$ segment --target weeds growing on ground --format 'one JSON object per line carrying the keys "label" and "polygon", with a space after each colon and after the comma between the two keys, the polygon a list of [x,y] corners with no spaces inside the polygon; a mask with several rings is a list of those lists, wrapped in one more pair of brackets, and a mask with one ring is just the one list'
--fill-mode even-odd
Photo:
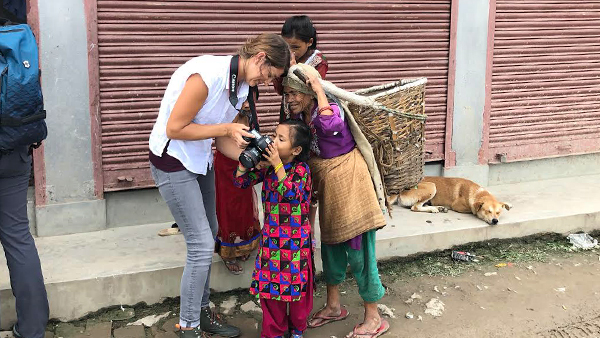
{"label": "weeds growing on ground", "polygon": [[[535,236],[518,239],[496,240],[468,244],[459,246],[452,249],[423,254],[418,254],[385,261],[380,264],[380,275],[400,278],[425,276],[457,276],[465,272],[493,264],[504,263],[511,263],[515,264],[537,262],[546,262],[552,257],[564,257],[574,253],[570,250],[571,245],[566,240],[564,236],[557,234],[546,234],[548,235]],[[479,256],[479,262],[460,262],[454,261],[450,258],[452,250],[466,251]]]}

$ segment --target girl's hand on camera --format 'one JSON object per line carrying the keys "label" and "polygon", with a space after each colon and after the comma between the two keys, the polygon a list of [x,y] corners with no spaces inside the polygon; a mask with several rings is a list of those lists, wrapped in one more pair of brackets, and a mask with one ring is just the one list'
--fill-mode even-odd
{"label": "girl's hand on camera", "polygon": [[269,161],[265,160],[264,161],[260,161],[256,166],[256,169],[261,170],[270,166],[270,165]]}
{"label": "girl's hand on camera", "polygon": [[281,163],[282,163],[278,153],[278,150],[274,144],[271,144],[266,150],[265,156],[270,164],[274,167],[275,167]]}

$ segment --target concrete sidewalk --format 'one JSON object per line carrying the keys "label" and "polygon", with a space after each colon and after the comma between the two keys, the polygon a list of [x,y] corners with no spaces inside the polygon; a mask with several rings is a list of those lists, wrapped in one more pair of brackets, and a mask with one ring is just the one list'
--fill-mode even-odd
{"label": "concrete sidewalk", "polygon": [[[140,226],[117,228],[103,231],[36,239],[42,262],[50,305],[51,317],[63,320],[72,320],[107,306],[142,302],[155,303],[166,297],[179,296],[179,283],[185,258],[184,238],[179,235],[164,238],[157,236],[157,232],[170,224],[153,224]],[[399,207],[395,209],[387,227],[379,232],[377,245],[378,257],[382,259],[450,248],[461,244],[499,238],[516,238],[544,232],[567,233],[600,229],[600,175],[495,186],[489,189],[499,200],[513,203],[513,210],[503,212],[499,225],[492,227],[470,215],[454,213],[442,214],[415,213]],[[249,284],[252,262],[247,262],[245,266],[246,272],[241,276],[232,276],[216,255],[213,260],[212,287],[217,291],[224,291],[236,288],[246,288]],[[15,319],[14,300],[11,292],[6,264],[3,260],[0,264],[0,314],[2,329],[8,329]],[[317,268],[321,260],[317,257]]]}

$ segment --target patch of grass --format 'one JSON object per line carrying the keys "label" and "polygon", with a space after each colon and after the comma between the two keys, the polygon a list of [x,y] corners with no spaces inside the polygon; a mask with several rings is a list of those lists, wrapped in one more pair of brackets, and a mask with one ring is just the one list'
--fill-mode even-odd
{"label": "patch of grass", "polygon": [[[518,239],[496,240],[485,242],[470,243],[446,250],[391,259],[380,263],[380,272],[382,276],[395,279],[399,278],[427,276],[457,276],[465,272],[480,269],[484,266],[501,263],[511,263],[515,264],[537,262],[546,262],[552,257],[566,257],[575,253],[570,250],[570,245],[563,235],[556,234],[547,234]],[[467,251],[480,257],[479,262],[456,262],[451,259],[452,250]]]}

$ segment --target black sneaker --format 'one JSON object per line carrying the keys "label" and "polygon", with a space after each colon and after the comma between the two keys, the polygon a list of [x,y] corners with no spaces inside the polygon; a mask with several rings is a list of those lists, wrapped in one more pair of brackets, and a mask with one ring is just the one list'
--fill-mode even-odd
{"label": "black sneaker", "polygon": [[202,331],[199,326],[190,330],[181,330],[177,331],[179,338],[210,338],[210,337],[207,333]]}
{"label": "black sneaker", "polygon": [[201,308],[200,327],[203,331],[208,333],[225,337],[238,337],[241,333],[240,329],[234,326],[226,324],[219,316],[211,311],[209,307]]}
{"label": "black sneaker", "polygon": [[21,334],[17,331],[17,327],[16,323],[13,327],[12,331],[14,338],[23,338]]}

